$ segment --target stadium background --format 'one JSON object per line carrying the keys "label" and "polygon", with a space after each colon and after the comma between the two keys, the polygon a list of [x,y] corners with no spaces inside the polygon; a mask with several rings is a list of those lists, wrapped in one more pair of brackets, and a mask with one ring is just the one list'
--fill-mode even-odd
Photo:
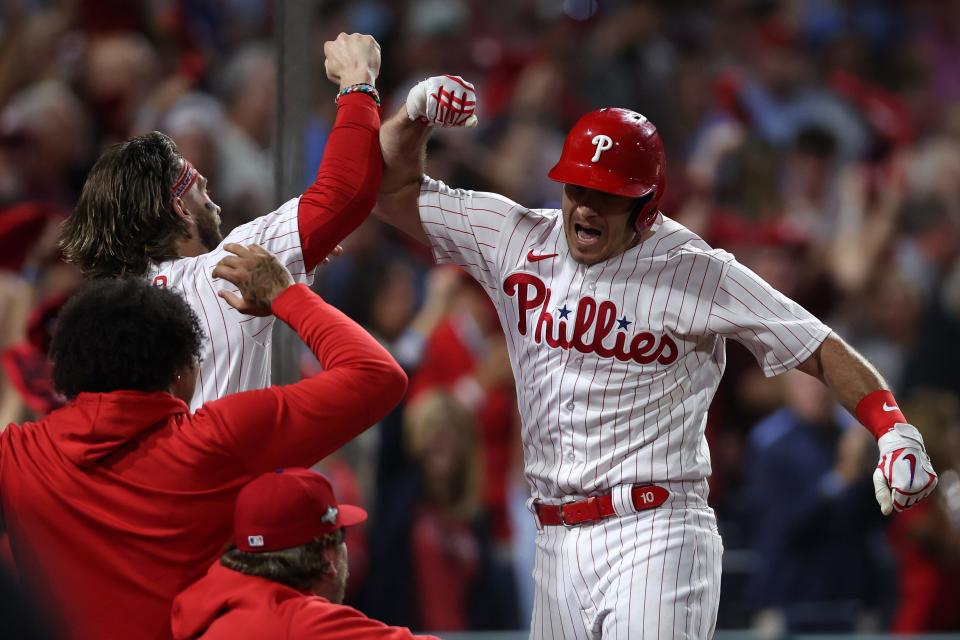
{"label": "stadium background", "polygon": [[[635,2],[608,0],[302,0],[5,0],[0,12],[0,425],[42,414],[60,401],[49,385],[43,352],[60,301],[79,283],[76,271],[58,261],[55,227],[72,209],[87,171],[103,146],[155,128],[169,134],[210,182],[214,199],[223,207],[224,231],[271,209],[306,186],[319,162],[333,115],[335,88],[322,74],[322,43],[342,31],[372,33],[384,48],[380,87],[386,116],[397,108],[411,85],[430,74],[457,73],[476,83],[481,99],[477,130],[437,132],[431,143],[427,172],[456,186],[497,191],[531,206],[556,206],[560,189],[545,177],[573,120],[593,107],[620,106],[641,111],[658,125],[668,152],[668,191],[662,209],[739,259],[825,320],[880,368],[925,438],[943,484],[933,500],[883,522],[867,479],[876,455],[871,442],[819,387],[797,374],[766,381],[745,349],[730,344],[728,369],[709,416],[708,432],[713,458],[712,498],[726,546],[719,629],[805,633],[947,632],[960,629],[960,376],[955,373],[960,336],[960,1],[746,0]],[[346,254],[320,270],[315,288],[389,345],[413,379],[408,403],[320,467],[334,477],[343,500],[363,503],[373,514],[367,529],[349,540],[353,578],[348,599],[372,616],[419,629],[486,631],[523,629],[529,617],[533,522],[526,512],[511,376],[502,337],[481,291],[454,271],[430,271],[429,254],[372,219],[345,242]],[[288,380],[316,367],[287,336],[278,335],[275,380]]]}

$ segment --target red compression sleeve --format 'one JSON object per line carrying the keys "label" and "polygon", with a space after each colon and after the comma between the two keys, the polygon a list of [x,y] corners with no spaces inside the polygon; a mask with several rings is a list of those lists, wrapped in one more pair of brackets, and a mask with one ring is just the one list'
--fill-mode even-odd
{"label": "red compression sleeve", "polygon": [[286,322],[310,348],[324,367],[323,372],[294,384],[235,394],[204,405],[196,414],[199,419],[204,413],[214,420],[216,437],[254,474],[283,466],[310,466],[334,451],[382,418],[401,400],[406,388],[406,377],[402,369],[380,344],[358,325],[310,291],[305,284],[289,286],[272,304],[275,315]]}
{"label": "red compression sleeve", "polygon": [[383,173],[383,162],[379,139],[380,117],[376,102],[368,95],[358,92],[341,96],[335,122],[328,138],[321,163],[315,181],[301,197],[298,208],[298,221],[302,250],[307,271],[312,271],[334,248],[366,219],[375,204]]}
{"label": "red compression sleeve", "polygon": [[859,401],[855,409],[857,419],[878,439],[898,423],[907,423],[907,420],[899,408],[893,394],[888,390],[877,390],[867,395]]}

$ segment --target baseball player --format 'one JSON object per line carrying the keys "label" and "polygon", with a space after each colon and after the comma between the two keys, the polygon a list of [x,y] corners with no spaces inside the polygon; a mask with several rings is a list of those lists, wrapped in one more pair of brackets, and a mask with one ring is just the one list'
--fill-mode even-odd
{"label": "baseball player", "polygon": [[496,305],[507,337],[521,411],[525,472],[532,489],[531,509],[538,525],[532,638],[709,638],[714,631],[720,587],[722,543],[707,499],[710,458],[704,433],[707,411],[725,367],[725,340],[744,343],[768,377],[796,368],[823,381],[879,440],[880,462],[873,478],[883,514],[908,508],[933,491],[938,481],[917,430],[908,423],[879,373],[828,327],[722,250],[717,250],[657,209],[665,188],[663,147],[654,125],[638,112],[609,108],[587,113],[569,130],[560,158],[548,176],[562,185],[562,209],[530,209],[497,194],[456,189],[423,175],[424,145],[431,127],[476,124],[474,86],[453,75],[424,80],[409,92],[405,105],[380,130],[386,168],[377,210],[388,221],[430,245],[438,262],[459,264],[483,285]]}
{"label": "baseball player", "polygon": [[237,291],[211,275],[219,260],[232,255],[223,248],[227,244],[258,244],[277,256],[298,282],[311,283],[316,266],[366,218],[373,206],[383,167],[377,138],[380,122],[375,84],[381,62],[379,45],[371,36],[341,33],[335,41],[324,43],[327,76],[340,84],[337,115],[314,183],[302,196],[293,198],[274,211],[234,229],[225,240],[220,234],[220,209],[211,198],[206,180],[163,134],[152,132],[106,150],[99,158],[87,178],[74,214],[63,225],[61,245],[68,261],[78,264],[88,277],[137,275],[182,294],[197,314],[207,337],[201,354],[202,366],[190,409],[231,393],[266,387],[270,382],[272,317],[250,317],[228,305],[218,294],[221,288]]}

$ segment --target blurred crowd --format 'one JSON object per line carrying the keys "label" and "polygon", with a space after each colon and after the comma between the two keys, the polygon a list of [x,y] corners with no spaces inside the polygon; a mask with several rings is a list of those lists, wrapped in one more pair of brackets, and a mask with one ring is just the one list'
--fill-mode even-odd
{"label": "blurred crowd", "polygon": [[[436,132],[429,147],[428,174],[452,185],[501,193],[532,207],[558,207],[560,188],[546,178],[570,125],[584,112],[607,105],[637,109],[657,124],[667,149],[667,192],[661,208],[819,316],[881,369],[925,440],[942,482],[933,499],[883,521],[868,482],[876,446],[818,383],[798,373],[766,380],[745,348],[730,343],[727,371],[710,413],[708,432],[713,460],[712,497],[726,548],[719,626],[763,631],[960,631],[960,379],[950,363],[960,361],[960,6],[958,0],[736,0],[651,2],[612,0],[320,0],[306,59],[317,72],[301,81],[316,86],[303,162],[308,180],[315,172],[333,116],[335,87],[323,79],[321,43],[342,31],[372,33],[382,45],[384,116],[399,108],[410,85],[430,75],[455,72],[476,84],[480,98],[478,129]],[[45,355],[58,307],[79,281],[78,272],[60,261],[55,228],[69,214],[88,170],[104,146],[154,129],[166,132],[209,181],[227,230],[277,206],[271,143],[276,131],[276,70],[272,37],[274,3],[267,0],[9,0],[0,10],[0,425],[48,412],[63,402],[49,383]],[[343,501],[367,506],[372,519],[351,544],[349,601],[387,623],[442,630],[525,628],[530,618],[534,524],[526,502],[512,375],[501,330],[483,290],[456,270],[431,268],[430,253],[371,219],[344,243],[346,253],[318,272],[316,289],[384,342],[411,376],[411,393],[394,414],[320,466],[333,478]],[[317,366],[304,356],[304,372]]]}

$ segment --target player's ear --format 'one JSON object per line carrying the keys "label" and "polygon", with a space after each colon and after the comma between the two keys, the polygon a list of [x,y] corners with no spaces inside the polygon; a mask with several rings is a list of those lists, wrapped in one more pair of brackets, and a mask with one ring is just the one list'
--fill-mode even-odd
{"label": "player's ear", "polygon": [[181,197],[177,197],[173,199],[172,206],[174,213],[189,223],[192,219],[189,213],[186,208],[182,198]]}

